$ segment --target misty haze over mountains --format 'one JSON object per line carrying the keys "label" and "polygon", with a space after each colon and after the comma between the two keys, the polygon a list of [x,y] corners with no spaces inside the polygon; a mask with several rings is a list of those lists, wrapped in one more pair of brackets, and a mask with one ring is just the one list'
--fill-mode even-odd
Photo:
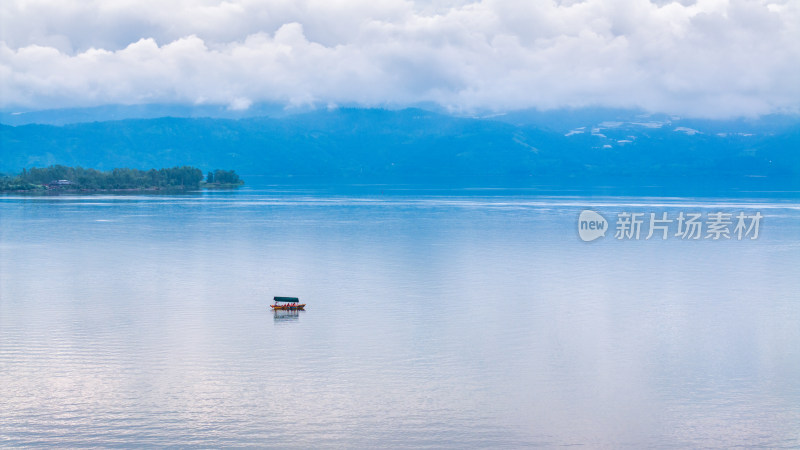
{"label": "misty haze over mountains", "polygon": [[585,180],[608,183],[638,182],[651,177],[714,183],[748,178],[765,180],[781,189],[795,184],[800,177],[800,116],[770,115],[755,119],[719,120],[691,119],[626,110],[592,109],[541,111],[532,110],[482,117],[462,117],[415,108],[397,110],[345,108],[288,112],[273,105],[257,105],[245,112],[213,106],[191,107],[168,105],[148,105],[43,111],[22,114],[6,112],[0,114],[2,150],[0,171],[9,173],[36,166],[59,164],[107,169],[125,167],[145,169],[187,164],[202,168],[227,167],[249,175],[261,175],[283,181],[395,182],[442,182],[490,183]]}

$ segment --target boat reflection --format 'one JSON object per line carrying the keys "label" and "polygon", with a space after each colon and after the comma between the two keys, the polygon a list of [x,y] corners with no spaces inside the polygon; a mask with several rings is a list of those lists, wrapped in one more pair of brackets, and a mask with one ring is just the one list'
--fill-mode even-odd
{"label": "boat reflection", "polygon": [[274,322],[286,322],[299,320],[299,316],[300,310],[273,310]]}

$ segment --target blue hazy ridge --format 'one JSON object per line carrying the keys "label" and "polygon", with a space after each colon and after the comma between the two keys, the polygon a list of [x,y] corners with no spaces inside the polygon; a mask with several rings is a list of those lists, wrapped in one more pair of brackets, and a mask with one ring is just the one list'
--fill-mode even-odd
{"label": "blue hazy ridge", "polygon": [[246,174],[286,180],[325,180],[379,182],[403,182],[439,180],[497,182],[540,180],[595,180],[614,183],[655,178],[734,183],[742,179],[758,179],[781,188],[794,188],[800,179],[800,117],[778,116],[753,121],[741,120],[727,121],[693,120],[664,116],[645,116],[623,111],[583,111],[563,113],[519,113],[483,118],[458,117],[419,109],[389,110],[356,108],[315,111],[291,115],[232,118],[167,117],[57,124],[0,125],[0,172],[13,173],[25,168],[62,164],[105,169],[128,167],[144,169],[188,164],[205,169],[224,167]]}

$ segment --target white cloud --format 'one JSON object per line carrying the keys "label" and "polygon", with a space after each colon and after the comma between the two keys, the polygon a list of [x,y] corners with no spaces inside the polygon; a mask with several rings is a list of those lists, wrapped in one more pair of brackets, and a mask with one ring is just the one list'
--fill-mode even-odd
{"label": "white cloud", "polygon": [[109,1],[13,0],[1,3],[2,31],[0,47],[0,106],[33,109],[113,103],[217,103],[244,110],[255,102],[280,102],[289,105],[320,104],[405,105],[432,101],[454,110],[498,110],[596,105],[639,108],[696,116],[750,115],[778,111],[797,111],[800,104],[800,1],[701,0],[676,2],[636,0],[536,1],[485,0],[473,3],[459,1],[287,0],[176,1],[134,0]]}

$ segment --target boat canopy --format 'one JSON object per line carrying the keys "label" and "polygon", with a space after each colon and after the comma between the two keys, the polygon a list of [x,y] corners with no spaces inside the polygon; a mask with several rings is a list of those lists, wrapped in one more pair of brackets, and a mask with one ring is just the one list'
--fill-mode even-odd
{"label": "boat canopy", "polygon": [[299,301],[300,300],[296,297],[285,297],[275,296],[273,301],[280,302],[290,302],[295,303]]}

